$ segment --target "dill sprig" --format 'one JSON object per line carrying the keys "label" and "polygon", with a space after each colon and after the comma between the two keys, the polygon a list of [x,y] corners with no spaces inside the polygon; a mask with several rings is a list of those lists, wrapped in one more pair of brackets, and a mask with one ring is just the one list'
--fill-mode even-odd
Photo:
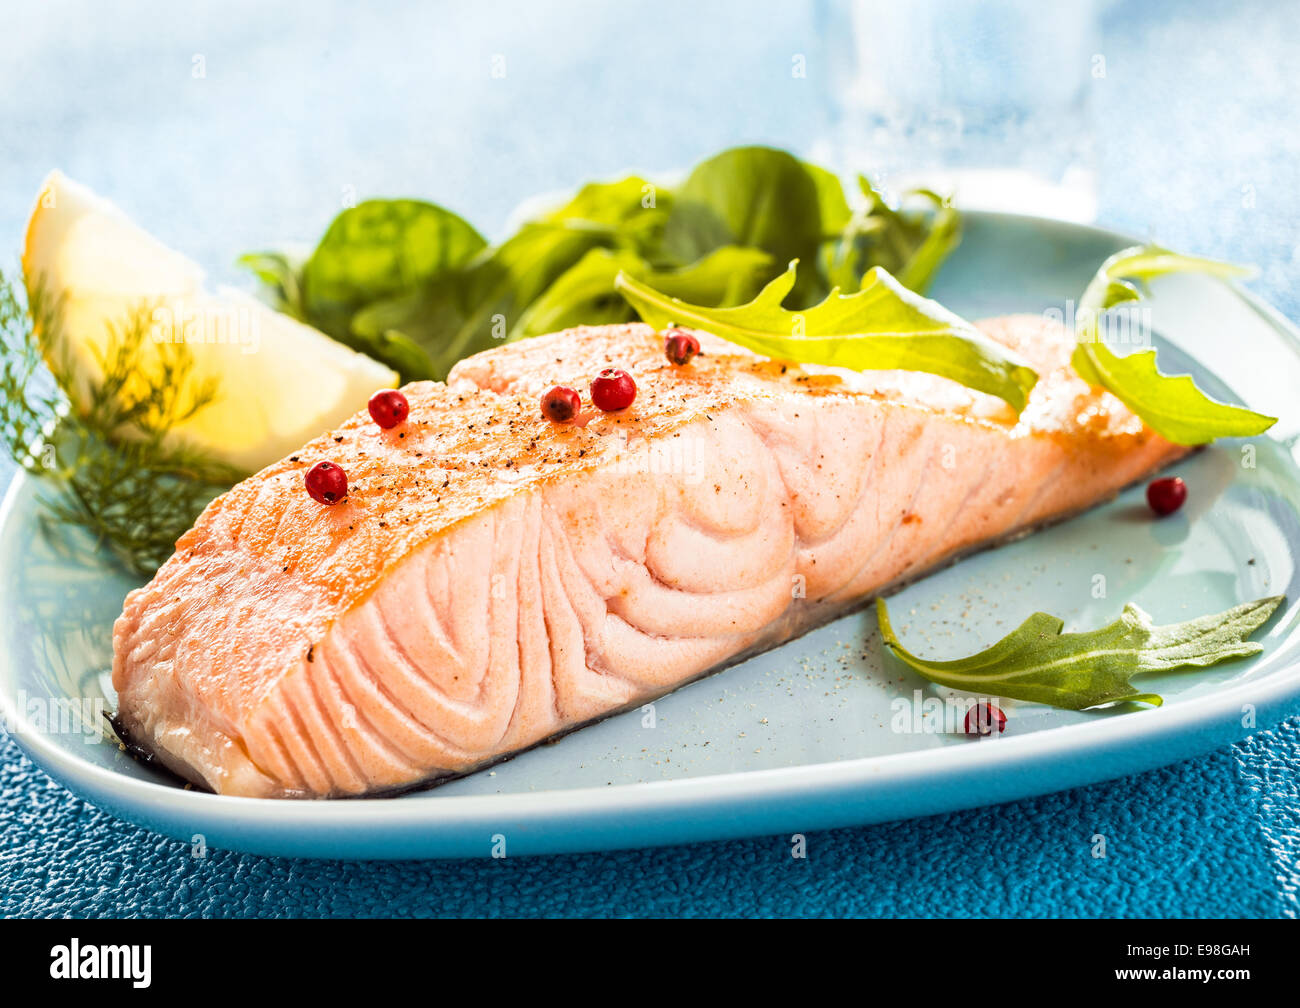
{"label": "dill sprig", "polygon": [[120,563],[135,574],[149,577],[173,551],[176,539],[191,526],[205,505],[237,479],[239,473],[168,433],[211,403],[217,394],[216,382],[196,382],[190,350],[173,333],[155,343],[144,367],[145,342],[154,333],[151,308],[145,303],[109,328],[105,348],[96,353],[99,375],[93,377],[74,367],[66,341],[59,338],[61,303],[47,299],[38,288],[29,293],[0,273],[0,439],[15,463],[40,481],[49,492],[40,499],[53,520],[84,529]]}

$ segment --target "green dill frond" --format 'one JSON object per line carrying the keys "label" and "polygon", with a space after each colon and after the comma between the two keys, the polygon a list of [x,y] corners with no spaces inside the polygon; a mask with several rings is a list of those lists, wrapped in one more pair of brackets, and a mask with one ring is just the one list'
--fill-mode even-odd
{"label": "green dill frond", "polygon": [[151,309],[146,303],[110,327],[104,350],[97,354],[98,375],[79,374],[71,362],[67,341],[56,338],[61,310],[37,289],[27,294],[0,272],[0,440],[15,463],[38,479],[48,492],[41,498],[51,518],[86,530],[128,570],[147,577],[172,553],[176,539],[188,529],[206,504],[235,481],[240,473],[168,434],[212,402],[217,394],[216,382],[195,382],[192,356],[182,340],[156,340],[144,368],[145,340],[152,340]]}

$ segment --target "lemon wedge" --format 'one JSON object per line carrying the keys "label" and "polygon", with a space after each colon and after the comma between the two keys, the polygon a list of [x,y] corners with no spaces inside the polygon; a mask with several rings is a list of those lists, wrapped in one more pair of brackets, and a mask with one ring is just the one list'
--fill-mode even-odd
{"label": "lemon wedge", "polygon": [[184,342],[194,363],[190,376],[196,387],[215,379],[216,398],[169,433],[244,472],[263,468],[364,407],[372,392],[397,385],[397,373],[239,291],[226,288],[207,289],[202,268],[135,225],[119,208],[56,171],[46,178],[27,227],[22,264],[28,286],[59,306],[57,330],[51,332],[50,356],[72,364],[72,380],[83,388],[103,378],[102,362],[114,328],[145,312],[149,321],[148,336],[141,344],[140,368],[161,367],[161,342]]}

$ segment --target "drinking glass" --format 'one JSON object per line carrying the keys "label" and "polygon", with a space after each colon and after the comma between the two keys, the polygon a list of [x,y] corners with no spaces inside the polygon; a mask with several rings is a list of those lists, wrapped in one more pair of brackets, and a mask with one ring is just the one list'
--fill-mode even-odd
{"label": "drinking glass", "polygon": [[1099,51],[1096,4],[1087,0],[986,0],[978,3],[967,0],[819,0],[817,14],[830,57],[832,88],[830,154],[845,170],[863,171],[893,196],[917,184],[954,195],[963,207],[1015,211],[1087,222],[1095,218],[1097,205],[1089,97],[1106,77],[1105,55]]}

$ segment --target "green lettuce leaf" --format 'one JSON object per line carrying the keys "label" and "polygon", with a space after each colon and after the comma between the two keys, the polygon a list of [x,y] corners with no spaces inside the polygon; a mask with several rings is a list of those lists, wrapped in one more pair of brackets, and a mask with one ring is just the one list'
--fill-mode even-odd
{"label": "green lettuce leaf", "polygon": [[301,263],[281,252],[252,253],[241,257],[239,263],[252,270],[269,288],[279,308],[345,344],[399,371],[403,381],[431,377],[435,366],[428,352],[401,330],[387,328],[357,329],[355,320],[367,307],[455,274],[482,252],[487,243],[469,223],[447,209],[417,200],[368,200],[337,215],[311,256]]}
{"label": "green lettuce leaf", "polygon": [[723,246],[690,265],[675,270],[656,270],[632,250],[591,249],[581,260],[562,275],[524,312],[508,338],[515,339],[553,332],[578,325],[594,325],[626,322],[635,318],[635,311],[613,286],[620,271],[671,295],[711,306],[733,304],[754,296],[771,266],[770,256],[757,249]]}
{"label": "green lettuce leaf", "polygon": [[1032,615],[1017,629],[987,649],[969,657],[951,661],[934,661],[918,657],[902,647],[892,626],[884,599],[877,599],[876,608],[882,639],[895,656],[931,682],[981,695],[1020,699],[1074,711],[1129,700],[1160,706],[1161,696],[1137,691],[1129,681],[1138,674],[1190,667],[1199,668],[1260,653],[1263,646],[1248,639],[1266,622],[1284,599],[1278,595],[1238,605],[1224,612],[1165,626],[1156,626],[1142,609],[1129,602],[1117,620],[1095,631],[1062,634],[1063,621],[1042,611]]}
{"label": "green lettuce leaf", "polygon": [[350,333],[350,318],[361,307],[409,289],[467,263],[486,246],[486,241],[473,227],[457,215],[435,204],[400,198],[396,200],[368,200],[339,214],[303,267],[301,280],[304,311],[324,331],[346,342]]}
{"label": "green lettuce leaf", "polygon": [[901,369],[934,373],[1004,400],[1019,413],[1038,377],[1028,364],[940,305],[907,289],[880,267],[872,268],[860,291],[844,296],[833,290],[822,303],[801,312],[791,312],[781,305],[795,284],[796,263],[792,262],[785,273],[767,285],[751,302],[740,306],[720,308],[692,304],[672,297],[622,272],[615,284],[646,322],[658,329],[677,324],[701,329],[770,357],[861,370]]}
{"label": "green lettuce leaf", "polygon": [[809,162],[799,162],[813,183],[818,197],[819,221],[822,241],[837,236],[852,218],[853,212],[845,196],[843,186],[838,176],[828,170]]}
{"label": "green lettuce leaf", "polygon": [[619,181],[587,183],[568,202],[532,221],[532,225],[548,225],[571,229],[579,229],[598,234],[612,247],[630,248],[646,256],[654,256],[662,242],[674,195],[638,176],[630,176]]}
{"label": "green lettuce leaf", "polygon": [[[371,200],[338,215],[309,259],[276,252],[250,253],[239,260],[265,284],[279,309],[400,370],[403,380],[444,377],[457,360],[506,340],[541,333],[542,327],[626,320],[634,314],[612,288],[619,268],[683,300],[708,306],[732,305],[751,297],[796,257],[815,267],[798,276],[788,301],[802,306],[824,298],[833,285],[825,265],[854,218],[837,175],[782,151],[761,147],[728,150],[699,164],[679,189],[655,185],[640,176],[586,184],[562,205],[533,216],[504,241],[489,248],[467,222],[438,206],[414,200]],[[955,214],[894,212],[882,199],[860,210],[852,231],[853,255],[839,266],[843,290],[858,290],[870,265],[883,265],[922,286],[950,247]]]}
{"label": "green lettuce leaf", "polygon": [[1174,253],[1155,246],[1140,246],[1119,251],[1104,262],[1082,295],[1076,315],[1078,343],[1071,360],[1074,370],[1089,383],[1109,390],[1157,433],[1171,442],[1197,446],[1221,437],[1249,437],[1264,433],[1277,419],[1237,406],[1220,402],[1201,391],[1189,375],[1166,375],[1158,370],[1154,348],[1120,357],[1103,342],[1100,331],[1100,314],[1119,304],[1140,300],[1142,293],[1135,281],[1145,287],[1151,279],[1171,273],[1196,272],[1231,280],[1250,271],[1232,264]]}
{"label": "green lettuce leaf", "polygon": [[[814,263],[825,233],[837,231],[849,211],[840,184],[830,172],[810,168],[788,152],[766,147],[743,147],[727,150],[698,164],[676,192],[664,234],[664,251],[679,263],[690,263],[723,246],[744,246],[767,252],[778,265],[795,259]],[[827,287],[815,271],[810,270],[797,280],[793,301],[803,304],[826,293]],[[822,223],[824,214],[832,217],[829,228]]]}
{"label": "green lettuce leaf", "polygon": [[486,249],[460,269],[445,272],[408,291],[365,307],[352,320],[353,331],[368,342],[383,339],[400,340],[420,348],[430,362],[423,377],[443,379],[458,360],[522,334],[521,324],[531,305],[594,249],[625,249],[639,256],[657,243],[666,219],[668,197],[656,191],[653,206],[647,206],[647,183],[637,176],[615,182],[586,184],[568,203],[525,222],[513,236],[497,247]]}

